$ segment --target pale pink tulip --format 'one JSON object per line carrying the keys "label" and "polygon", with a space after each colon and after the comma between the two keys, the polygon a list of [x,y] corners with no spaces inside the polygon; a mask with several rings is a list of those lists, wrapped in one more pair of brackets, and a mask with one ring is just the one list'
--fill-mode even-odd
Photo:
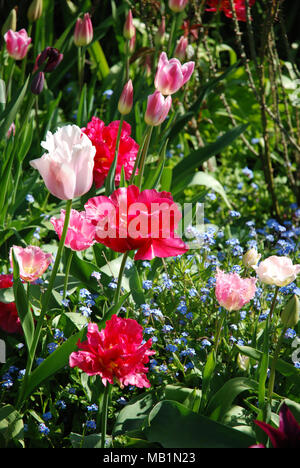
{"label": "pale pink tulip", "polygon": [[91,42],[93,38],[93,28],[91,19],[89,13],[85,13],[83,18],[78,18],[76,22],[74,33],[74,41],[75,45],[79,47],[86,46],[91,43]]}
{"label": "pale pink tulip", "polygon": [[32,282],[42,276],[49,266],[53,260],[53,257],[51,253],[46,253],[38,247],[30,245],[24,248],[17,246],[13,246],[10,251],[10,260],[11,266],[13,266],[12,257],[12,249],[19,266],[19,272],[20,278],[24,281],[28,282]]}
{"label": "pale pink tulip", "polygon": [[289,257],[283,256],[270,256],[254,268],[260,281],[266,284],[275,285],[279,287],[283,287],[289,284],[295,280],[297,276],[300,272],[300,264],[293,265],[292,261]]}
{"label": "pale pink tulip", "polygon": [[[65,242],[65,246],[72,249],[72,250],[79,251],[87,249],[95,243],[94,237],[95,231],[95,227],[90,220],[86,218],[86,212],[79,212],[72,208],[68,228]],[[62,234],[65,218],[65,210],[61,210],[61,214],[59,219],[52,217],[50,220],[60,240]]]}
{"label": "pale pink tulip", "polygon": [[32,40],[28,35],[26,30],[22,29],[16,32],[10,29],[5,33],[4,37],[8,54],[15,60],[22,60],[26,55],[28,51],[28,48]]}
{"label": "pale pink tulip", "polygon": [[170,95],[176,93],[190,78],[194,70],[195,63],[191,61],[181,65],[180,61],[176,57],[169,60],[165,52],[162,52],[160,55],[159,61],[154,83],[156,89],[164,95]]}
{"label": "pale pink tulip", "polygon": [[228,274],[217,268],[216,282],[215,293],[218,303],[228,311],[235,311],[239,310],[246,304],[254,297],[256,290],[256,278],[241,278],[238,274],[234,273],[228,273]]}
{"label": "pale pink tulip", "polygon": [[121,94],[118,104],[118,108],[119,112],[123,115],[127,115],[131,111],[133,103],[133,89],[132,80],[130,79],[125,85]]}
{"label": "pale pink tulip", "polygon": [[69,200],[83,195],[91,188],[93,181],[93,176],[94,158],[96,150],[91,141],[81,130],[77,125],[68,125],[58,129],[54,134],[48,131],[46,136],[46,140],[40,145],[48,151],[41,158],[30,161],[31,166],[38,170],[44,180],[46,187],[53,195],[62,200]]}
{"label": "pale pink tulip", "polygon": [[184,10],[188,2],[188,0],[169,0],[169,8],[174,12],[180,12]]}
{"label": "pale pink tulip", "polygon": [[148,96],[147,107],[145,115],[145,121],[148,125],[153,126],[157,126],[161,124],[166,118],[170,109],[172,102],[171,95],[166,98],[158,91],[155,91],[152,95]]}

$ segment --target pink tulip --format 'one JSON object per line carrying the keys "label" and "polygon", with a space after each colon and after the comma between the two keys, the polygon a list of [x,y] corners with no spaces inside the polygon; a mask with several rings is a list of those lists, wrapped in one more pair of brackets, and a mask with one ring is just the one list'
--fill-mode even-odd
{"label": "pink tulip", "polygon": [[123,115],[130,113],[133,103],[133,89],[132,80],[129,80],[125,85],[124,87],[118,103],[118,108],[119,112]]}
{"label": "pink tulip", "polygon": [[133,38],[134,37],[136,33],[136,29],[133,23],[132,11],[130,9],[127,15],[123,30],[123,34],[125,38],[129,40]]}
{"label": "pink tulip", "polygon": [[169,0],[169,8],[174,12],[180,12],[184,10],[188,2],[188,0]]}
{"label": "pink tulip", "polygon": [[186,37],[182,36],[179,40],[176,46],[174,53],[175,57],[179,59],[181,61],[185,59],[187,47],[188,45],[188,40]]}
{"label": "pink tulip", "polygon": [[195,63],[191,61],[181,65],[180,61],[176,57],[169,60],[165,52],[162,52],[160,56],[157,70],[154,83],[156,89],[165,95],[170,95],[176,93],[190,78],[194,70]]}
{"label": "pink tulip", "polygon": [[11,266],[13,266],[12,257],[12,248],[19,267],[19,272],[20,278],[24,281],[28,282],[32,282],[42,276],[52,262],[53,258],[52,254],[43,252],[39,247],[30,245],[24,248],[17,246],[13,246],[10,251],[10,260]]}
{"label": "pink tulip", "polygon": [[289,284],[295,280],[297,276],[300,272],[300,264],[293,265],[292,261],[289,257],[281,256],[270,256],[259,264],[257,267],[253,267],[256,271],[259,280],[266,284],[275,285],[279,287],[283,287]]}
{"label": "pink tulip", "polygon": [[93,38],[93,28],[91,20],[90,15],[89,13],[85,13],[83,19],[82,18],[78,18],[75,26],[74,37],[74,41],[75,45],[79,47],[86,46],[91,43],[91,42]]}
{"label": "pink tulip", "polygon": [[235,311],[239,310],[253,298],[255,294],[256,290],[256,278],[248,278],[242,279],[238,274],[234,273],[230,273],[226,274],[221,270],[217,268],[216,283],[215,292],[216,298],[220,305],[229,311]]}
{"label": "pink tulip", "polygon": [[[79,212],[72,208],[68,228],[65,242],[65,246],[73,250],[78,251],[84,250],[88,248],[93,245],[95,241],[94,239],[95,227],[92,222],[86,219],[85,212]],[[60,220],[54,217],[53,216],[50,220],[60,240],[64,224],[65,216],[65,210],[61,210]]]}
{"label": "pink tulip", "polygon": [[53,134],[48,130],[45,141],[40,145],[48,151],[41,158],[30,161],[31,166],[38,170],[44,180],[46,187],[53,195],[62,200],[69,200],[81,196],[90,190],[93,182],[93,177],[94,157],[96,150],[91,141],[76,125],[67,125],[60,128]]}
{"label": "pink tulip", "polygon": [[27,31],[24,29],[19,30],[21,31],[15,32],[11,29],[5,33],[4,37],[8,54],[15,60],[22,60],[26,55],[28,51],[29,44],[30,44],[32,40],[29,36],[28,38]]}
{"label": "pink tulip", "polygon": [[171,95],[166,98],[158,91],[155,91],[152,95],[148,96],[147,107],[145,115],[145,121],[148,125],[153,126],[157,126],[161,124],[166,118],[170,109],[172,102]]}

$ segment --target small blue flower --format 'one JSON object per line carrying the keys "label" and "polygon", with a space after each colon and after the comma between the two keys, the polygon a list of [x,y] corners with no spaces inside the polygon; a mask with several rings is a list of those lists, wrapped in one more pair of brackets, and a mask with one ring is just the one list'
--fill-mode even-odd
{"label": "small blue flower", "polygon": [[31,194],[27,194],[25,198],[28,203],[34,203],[35,199],[34,198]]}
{"label": "small blue flower", "polygon": [[172,352],[172,353],[177,351],[177,349],[178,349],[176,345],[171,344],[167,344],[165,348],[168,351]]}
{"label": "small blue flower", "polygon": [[43,423],[40,423],[38,429],[40,430],[38,431],[45,435],[48,435],[50,433],[50,429]]}
{"label": "small blue flower", "polygon": [[94,403],[92,404],[87,406],[87,410],[90,412],[97,412],[98,410],[98,405]]}
{"label": "small blue flower", "polygon": [[150,280],[144,280],[142,284],[144,289],[148,290],[152,288],[153,282]]}
{"label": "small blue flower", "polygon": [[90,420],[86,421],[86,427],[90,430],[95,430],[96,428],[96,424],[95,420]]}
{"label": "small blue flower", "polygon": [[48,420],[52,419],[52,414],[49,410],[48,412],[43,413],[42,418],[46,421],[50,421]]}
{"label": "small blue flower", "polygon": [[109,89],[105,91],[104,90],[103,95],[109,99],[112,95],[113,94],[113,90]]}
{"label": "small blue flower", "polygon": [[56,402],[56,406],[61,409],[64,410],[66,408],[66,404],[63,400],[59,400]]}

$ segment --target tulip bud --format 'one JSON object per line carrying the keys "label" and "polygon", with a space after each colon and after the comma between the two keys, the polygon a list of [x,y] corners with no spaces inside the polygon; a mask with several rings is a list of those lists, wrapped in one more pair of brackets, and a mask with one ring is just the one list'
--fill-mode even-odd
{"label": "tulip bud", "polygon": [[188,0],[169,0],[169,7],[174,13],[180,12],[184,10],[188,2]]}
{"label": "tulip bud", "polygon": [[37,21],[40,17],[41,17],[43,9],[43,0],[33,0],[28,9],[27,13],[27,17],[30,23]]}
{"label": "tulip bud", "polygon": [[82,18],[78,18],[76,24],[74,34],[74,41],[75,45],[79,47],[86,46],[92,41],[93,37],[93,28],[91,20],[89,13],[85,13],[83,19]]}
{"label": "tulip bud", "polygon": [[288,328],[292,328],[296,326],[299,320],[300,309],[300,305],[298,297],[294,294],[291,299],[288,302],[282,312],[281,317],[281,321],[284,326]]}
{"label": "tulip bud", "polygon": [[165,35],[165,18],[163,15],[161,23],[155,35],[155,45],[158,47],[163,44]]}
{"label": "tulip bud", "polygon": [[188,44],[188,40],[186,37],[182,36],[177,43],[174,54],[175,57],[182,61],[185,59],[186,55],[187,48]]}
{"label": "tulip bud", "polygon": [[118,103],[118,108],[119,112],[123,115],[130,113],[133,103],[133,87],[132,82],[130,79],[125,85],[124,87]]}
{"label": "tulip bud", "polygon": [[152,95],[148,96],[147,107],[145,115],[145,121],[148,125],[153,126],[157,126],[161,124],[166,118],[172,103],[172,99],[169,95],[166,99],[159,91],[155,91]]}
{"label": "tulip bud", "polygon": [[50,72],[54,70],[59,65],[63,58],[63,54],[60,53],[56,48],[50,47],[46,47],[38,56],[35,64],[34,71],[35,71],[44,64],[45,64],[43,71],[46,72]]}
{"label": "tulip bud", "polygon": [[258,254],[258,253],[255,248],[251,248],[250,250],[246,252],[243,256],[243,263],[246,268],[251,268],[257,265],[258,262],[261,257],[261,254]]}
{"label": "tulip bud", "polygon": [[3,36],[4,36],[6,32],[10,30],[15,31],[16,31],[17,21],[17,11],[18,7],[14,7],[10,12],[4,24],[3,24],[1,32]]}
{"label": "tulip bud", "polygon": [[129,10],[124,26],[123,30],[123,34],[125,38],[129,40],[133,38],[136,32],[136,29],[133,23],[133,19],[131,10]]}
{"label": "tulip bud", "polygon": [[39,72],[35,74],[31,83],[31,92],[36,95],[38,95],[42,92],[44,85],[44,74],[43,72]]}

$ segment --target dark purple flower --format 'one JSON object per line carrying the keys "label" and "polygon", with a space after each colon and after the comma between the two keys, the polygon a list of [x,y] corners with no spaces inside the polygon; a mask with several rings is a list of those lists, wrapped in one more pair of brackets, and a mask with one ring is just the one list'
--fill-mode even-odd
{"label": "dark purple flower", "polygon": [[43,71],[46,72],[51,72],[59,65],[63,58],[63,54],[59,52],[56,48],[52,47],[46,47],[38,56],[36,60],[34,71],[35,71],[44,64],[45,64]]}
{"label": "dark purple flower", "polygon": [[38,95],[42,92],[44,84],[44,73],[42,72],[37,72],[34,76],[31,83],[31,89],[32,93]]}
{"label": "dark purple flower", "polygon": [[[271,425],[264,422],[255,420],[254,422],[268,435],[272,444],[273,448],[300,448],[300,425],[297,421],[287,405],[283,403],[280,409],[279,414],[279,428],[276,428]],[[265,446],[261,444],[250,446],[250,448],[265,448]]]}

